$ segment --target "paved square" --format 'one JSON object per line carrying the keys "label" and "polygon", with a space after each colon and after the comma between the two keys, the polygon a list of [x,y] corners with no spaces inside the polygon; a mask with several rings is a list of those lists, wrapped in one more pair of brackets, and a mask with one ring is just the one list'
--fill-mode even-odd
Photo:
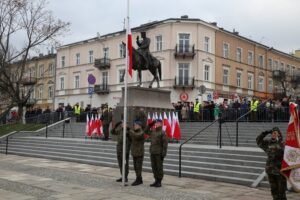
{"label": "paved square", "polygon": [[[163,182],[163,188],[150,188],[149,184],[153,182],[152,174],[144,172],[143,175],[144,185],[133,187],[131,186],[123,187],[114,180],[120,177],[119,169],[90,165],[60,161],[37,158],[33,158],[0,154],[0,200],[105,200],[109,199],[132,200],[170,199],[175,200],[234,200],[257,200],[261,199],[266,200],[271,200],[269,189],[263,188],[256,189],[238,185],[187,178],[179,178],[175,176],[165,176]],[[288,199],[293,200],[300,199],[300,195],[288,192]],[[129,183],[133,182],[135,177],[134,172],[130,170]]]}

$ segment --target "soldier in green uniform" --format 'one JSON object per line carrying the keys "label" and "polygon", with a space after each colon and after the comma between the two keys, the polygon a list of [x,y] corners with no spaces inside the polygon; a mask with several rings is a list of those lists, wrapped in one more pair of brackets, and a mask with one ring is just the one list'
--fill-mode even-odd
{"label": "soldier in green uniform", "polygon": [[[111,134],[117,136],[117,145],[116,147],[118,164],[122,176],[122,164],[123,158],[122,160],[123,154],[123,127],[124,123],[121,121],[120,123],[119,121],[111,131]],[[131,141],[129,135],[129,128],[127,128],[126,141],[126,154],[125,161],[126,159],[125,170],[125,182],[128,182],[129,164],[129,156]],[[118,182],[122,182],[122,177],[116,180]]]}
{"label": "soldier in green uniform", "polygon": [[[157,120],[149,124],[150,125],[146,128],[145,133],[149,135],[151,140],[150,150],[151,164],[153,175],[154,173],[155,182],[150,185],[152,187],[161,187],[161,182],[163,178],[163,161],[166,155],[167,151],[168,142],[166,136],[165,131],[162,130],[162,121],[161,119],[157,119]],[[150,129],[154,124],[155,122],[155,130],[151,131]]]}
{"label": "soldier in green uniform", "polygon": [[135,122],[134,120],[134,125],[133,130],[130,130],[131,146],[131,153],[133,160],[134,169],[136,174],[136,179],[132,184],[132,186],[143,184],[142,175],[142,168],[144,156],[144,132],[142,128],[142,122],[137,120]]}
{"label": "soldier in green uniform", "polygon": [[[271,193],[273,197],[273,200],[286,200],[286,181],[285,177],[280,174],[281,165],[282,159],[283,161],[284,149],[284,144],[282,140],[282,136],[280,131],[278,127],[274,127],[272,130],[266,131],[261,133],[256,139],[256,141],[259,147],[263,149],[267,154],[268,158],[267,159],[265,170],[267,174],[271,189]],[[270,139],[264,139],[268,134],[272,134]]]}
{"label": "soldier in green uniform", "polygon": [[134,120],[140,121],[142,123],[142,127],[141,127],[144,131],[147,125],[147,116],[145,112],[144,108],[142,108],[136,107],[134,110]]}

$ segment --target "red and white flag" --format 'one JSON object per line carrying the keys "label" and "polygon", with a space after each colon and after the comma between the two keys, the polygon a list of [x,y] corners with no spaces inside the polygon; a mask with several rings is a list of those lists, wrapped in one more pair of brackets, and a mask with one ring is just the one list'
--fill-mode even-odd
{"label": "red and white flag", "polygon": [[164,112],[163,124],[163,128],[165,129],[166,134],[168,138],[172,138],[171,129],[171,124],[170,124],[166,113]]}
{"label": "red and white flag", "polygon": [[100,137],[102,133],[101,129],[102,127],[102,122],[99,115],[97,115],[96,122],[96,132],[98,137]]}
{"label": "red and white flag", "polygon": [[90,122],[88,114],[86,116],[86,134],[89,138],[91,136],[90,133]]}
{"label": "red and white flag", "polygon": [[173,112],[172,127],[172,137],[176,139],[178,142],[181,138],[181,132],[178,118],[176,114],[174,113],[176,112]]}
{"label": "red and white flag", "polygon": [[290,183],[294,189],[296,191],[300,193],[300,140],[300,136],[299,117],[297,109],[297,104],[293,103],[290,103],[289,108],[290,106],[290,119],[286,135],[286,140],[285,144],[284,157],[282,162],[281,171],[282,175],[284,175]]}
{"label": "red and white flag", "polygon": [[131,77],[132,77],[132,36],[130,27],[129,23],[129,19],[127,23],[128,23],[127,37],[127,41],[128,55],[128,72]]}

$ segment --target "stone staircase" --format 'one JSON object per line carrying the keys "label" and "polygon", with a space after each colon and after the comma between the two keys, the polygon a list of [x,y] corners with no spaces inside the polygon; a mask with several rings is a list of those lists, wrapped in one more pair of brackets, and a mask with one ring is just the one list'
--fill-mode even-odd
{"label": "stone staircase", "polygon": [[[183,147],[182,154],[182,176],[196,178],[226,182],[250,186],[254,181],[264,170],[265,156],[263,152],[256,148],[247,148],[225,147],[220,149],[215,146],[207,146],[188,144]],[[57,138],[53,137],[48,138],[40,137],[25,137],[15,136],[9,140],[8,154],[14,154],[18,155],[38,157],[76,162],[97,165],[112,167],[117,167],[115,147],[116,143],[112,141],[90,140],[91,139]],[[166,174],[178,176],[179,164],[178,154],[179,144],[169,144],[167,156],[164,163],[164,170]],[[149,156],[149,143],[145,143],[145,156],[143,168],[146,171],[151,171],[151,166]],[[0,143],[0,152],[5,152],[5,143]],[[267,185],[266,182],[262,182],[262,186]],[[130,166],[132,166],[132,160]]]}
{"label": "stone staircase", "polygon": [[[274,126],[279,126],[283,133],[287,128],[287,123],[250,123],[244,122],[239,124],[239,147],[235,147],[235,132],[236,128],[235,123],[226,123],[222,124],[222,142],[224,146],[220,150],[217,145],[218,129],[218,124],[213,125],[191,141],[183,146],[182,153],[182,176],[240,184],[250,186],[264,170],[266,156],[264,152],[257,147],[255,140],[256,136],[264,130],[270,129]],[[85,123],[76,123],[72,121],[64,125],[62,123],[48,128],[48,138],[45,138],[45,131],[20,133],[11,137],[9,143],[8,153],[18,155],[38,157],[84,163],[112,167],[117,167],[115,147],[116,143],[113,141],[103,141],[95,139],[85,139]],[[179,168],[179,144],[174,143],[169,143],[168,153],[164,165],[164,169],[166,174],[178,176]],[[203,128],[210,124],[209,122],[191,122],[181,123],[182,135],[183,141],[196,133]],[[145,143],[145,156],[143,168],[146,171],[151,171],[149,155],[149,143]],[[5,140],[0,143],[0,153],[5,153]],[[269,186],[265,179],[259,186]],[[62,138],[63,128],[65,138]]]}

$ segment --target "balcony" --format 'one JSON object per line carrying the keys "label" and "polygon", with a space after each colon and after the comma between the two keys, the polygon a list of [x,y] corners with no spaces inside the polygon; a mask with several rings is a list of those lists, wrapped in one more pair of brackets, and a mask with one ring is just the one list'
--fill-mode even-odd
{"label": "balcony", "polygon": [[175,58],[184,58],[182,59],[188,58],[193,59],[195,55],[195,52],[194,45],[183,45],[177,44],[175,48],[175,54],[174,52]]}
{"label": "balcony", "polygon": [[274,70],[272,74],[272,78],[275,80],[280,81],[281,80],[285,80],[286,76],[286,72],[281,70]]}
{"label": "balcony", "polygon": [[110,67],[110,59],[106,58],[103,58],[99,59],[95,59],[94,66],[98,68],[99,70],[103,70],[111,68]]}
{"label": "balcony", "polygon": [[195,86],[194,81],[195,83],[194,78],[195,77],[177,77],[176,75],[174,83],[174,88],[189,88],[193,89]]}
{"label": "balcony", "polygon": [[37,81],[38,80],[34,77],[25,77],[22,79],[22,83],[25,87],[25,85],[35,85]]}
{"label": "balcony", "polygon": [[94,88],[94,92],[98,94],[109,94],[110,90],[109,92],[109,86],[107,84],[104,84],[100,85],[95,85]]}
{"label": "balcony", "polygon": [[36,99],[32,98],[29,98],[26,103],[27,106],[31,106],[35,104],[36,104]]}

